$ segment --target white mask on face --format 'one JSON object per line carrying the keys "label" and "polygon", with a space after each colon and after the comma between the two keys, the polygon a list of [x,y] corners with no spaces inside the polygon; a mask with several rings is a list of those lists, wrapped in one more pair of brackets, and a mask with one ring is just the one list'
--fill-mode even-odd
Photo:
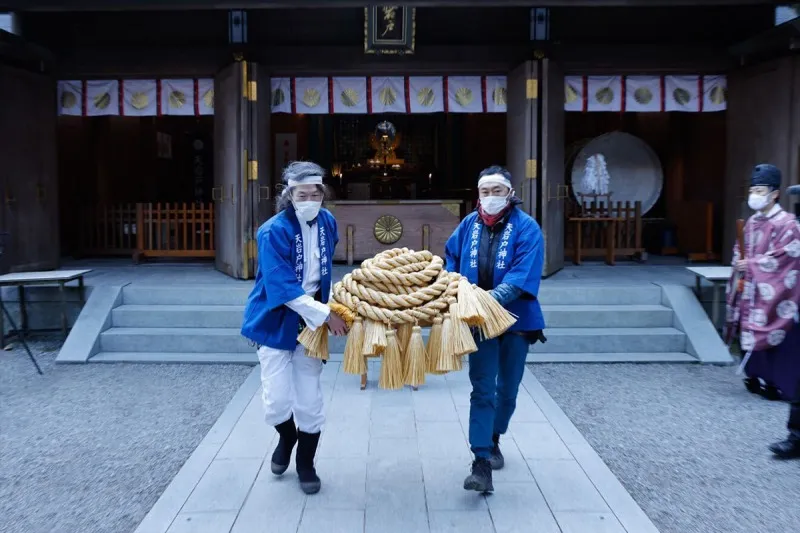
{"label": "white mask on face", "polygon": [[317,216],[321,207],[322,203],[315,201],[305,201],[303,202],[293,202],[293,203],[297,217],[300,221],[307,222],[313,221]]}
{"label": "white mask on face", "polygon": [[748,199],[748,206],[753,210],[758,211],[762,210],[768,206],[770,202],[769,195],[762,195],[751,193]]}
{"label": "white mask on face", "polygon": [[491,216],[500,213],[505,208],[509,201],[510,194],[509,196],[488,196],[480,198],[480,204],[483,210],[486,214]]}

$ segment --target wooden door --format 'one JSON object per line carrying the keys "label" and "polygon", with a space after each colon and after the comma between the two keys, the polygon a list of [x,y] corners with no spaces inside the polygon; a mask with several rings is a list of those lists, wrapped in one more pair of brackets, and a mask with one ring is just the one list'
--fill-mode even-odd
{"label": "wooden door", "polygon": [[255,233],[258,227],[271,213],[269,138],[270,99],[269,80],[264,69],[253,63],[240,60],[219,72],[215,81],[215,124],[214,128],[215,158],[215,182],[212,196],[216,211],[216,268],[232,277],[239,279],[251,279],[255,273],[256,258]]}
{"label": "wooden door", "polygon": [[569,191],[565,185],[564,138],[564,77],[563,72],[558,64],[549,59],[543,59],[540,64],[542,94],[541,99],[541,177],[540,181],[541,211],[537,218],[541,224],[545,242],[545,250],[543,275],[548,276],[562,269],[564,265],[564,257],[565,209]]}
{"label": "wooden door", "polygon": [[0,212],[0,231],[10,233],[1,259],[3,272],[16,272],[57,269],[59,265],[60,251],[58,217],[58,193],[56,127],[56,81],[50,76],[0,64],[0,199],[3,203]]}
{"label": "wooden door", "polygon": [[507,167],[512,175],[512,180],[517,196],[522,199],[524,211],[536,218],[537,193],[535,182],[537,171],[537,137],[538,111],[536,98],[538,93],[537,64],[533,61],[527,61],[514,69],[507,77]]}

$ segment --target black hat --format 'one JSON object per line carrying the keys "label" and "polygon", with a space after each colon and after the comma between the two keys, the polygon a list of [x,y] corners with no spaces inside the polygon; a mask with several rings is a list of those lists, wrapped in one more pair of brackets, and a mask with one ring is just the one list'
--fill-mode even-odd
{"label": "black hat", "polygon": [[774,189],[779,189],[781,184],[781,172],[776,166],[769,164],[759,164],[754,167],[751,179],[751,186],[768,186]]}

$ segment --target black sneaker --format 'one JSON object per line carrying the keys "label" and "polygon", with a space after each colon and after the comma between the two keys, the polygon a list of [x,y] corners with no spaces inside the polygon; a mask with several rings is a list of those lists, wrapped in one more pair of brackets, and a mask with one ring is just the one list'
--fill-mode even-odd
{"label": "black sneaker", "polygon": [[499,444],[499,435],[495,434],[493,437],[494,446],[493,446],[489,460],[492,470],[501,470],[504,466],[504,457],[500,449]]}
{"label": "black sneaker", "polygon": [[774,443],[769,446],[770,451],[777,457],[783,459],[796,459],[800,458],[800,436],[790,434],[786,440]]}
{"label": "black sneaker", "polygon": [[478,458],[473,461],[470,475],[464,480],[464,490],[471,490],[483,493],[493,492],[492,475],[492,469],[489,460],[484,458]]}

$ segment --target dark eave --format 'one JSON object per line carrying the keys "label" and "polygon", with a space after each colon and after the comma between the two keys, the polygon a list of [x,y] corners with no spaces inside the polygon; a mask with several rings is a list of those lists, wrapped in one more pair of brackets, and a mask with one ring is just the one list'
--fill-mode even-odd
{"label": "dark eave", "polygon": [[729,48],[729,53],[737,59],[740,64],[752,63],[790,53],[800,49],[800,17],[768,30]]}

